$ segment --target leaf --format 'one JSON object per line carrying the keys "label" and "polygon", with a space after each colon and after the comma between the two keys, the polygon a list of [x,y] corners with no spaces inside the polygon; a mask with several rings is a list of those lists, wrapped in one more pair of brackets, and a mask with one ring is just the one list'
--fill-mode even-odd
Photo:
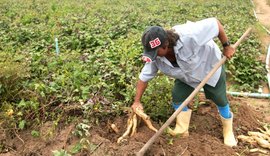
{"label": "leaf", "polygon": [[82,143],[76,143],[75,146],[73,146],[70,152],[73,154],[79,153],[82,149],[84,147],[80,144]]}
{"label": "leaf", "polygon": [[39,137],[40,135],[41,134],[37,131],[33,130],[32,132],[31,130],[31,135],[34,137]]}
{"label": "leaf", "polygon": [[20,129],[24,129],[25,127],[26,121],[25,120],[21,120],[19,123],[19,127]]}

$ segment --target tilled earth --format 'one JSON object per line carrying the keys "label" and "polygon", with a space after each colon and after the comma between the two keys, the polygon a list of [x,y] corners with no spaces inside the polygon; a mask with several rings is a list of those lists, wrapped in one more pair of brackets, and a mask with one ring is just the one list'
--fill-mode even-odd
{"label": "tilled earth", "polygon": [[[166,156],[170,155],[193,156],[220,156],[243,155],[259,155],[259,153],[249,153],[249,149],[257,147],[239,141],[237,147],[232,148],[228,147],[223,144],[222,127],[219,114],[218,113],[216,107],[212,102],[206,101],[206,103],[202,105],[197,109],[193,109],[193,111],[189,130],[190,136],[186,138],[172,137],[164,132],[154,143],[148,150],[145,155],[162,155]],[[154,134],[154,132],[147,128],[143,122],[141,122],[134,137],[128,138],[123,142],[119,144],[116,143],[118,138],[123,134],[126,129],[128,114],[126,115],[104,119],[98,126],[92,126],[89,131],[90,135],[86,138],[89,142],[87,143],[88,149],[73,155],[94,155],[98,156],[109,155],[135,155]],[[54,131],[53,137],[47,138],[40,137],[36,138],[32,137],[30,132],[22,132],[15,136],[1,136],[0,141],[6,145],[6,152],[1,153],[0,156],[9,155],[21,155],[34,156],[43,155],[47,156],[52,155],[52,151],[57,150],[64,149],[69,152],[73,146],[81,140],[73,136],[71,132],[75,130],[74,124],[69,126],[61,127]],[[264,104],[257,107],[250,106],[245,98],[238,98],[230,97],[230,101],[234,115],[234,124],[233,122],[235,137],[242,134],[247,135],[247,131],[258,131],[257,128],[261,128],[263,123],[267,122],[269,109],[269,99],[255,99]],[[120,133],[116,134],[109,126],[113,123],[119,128]],[[52,123],[50,124],[45,124],[42,128],[47,130],[51,128]],[[157,128],[161,127],[162,123],[153,122],[153,125]],[[170,126],[173,127],[174,123]]]}

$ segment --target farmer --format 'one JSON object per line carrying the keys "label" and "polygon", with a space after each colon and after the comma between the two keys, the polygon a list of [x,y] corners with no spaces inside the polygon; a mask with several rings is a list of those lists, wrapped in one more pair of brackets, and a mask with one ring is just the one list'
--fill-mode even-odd
{"label": "farmer", "polygon": [[[222,54],[218,46],[213,40],[217,36],[223,47],[223,55],[230,59],[236,50],[231,46],[223,27],[217,18],[209,18],[196,22],[188,22],[184,24],[175,26],[170,30],[165,30],[161,27],[157,26],[148,27],[143,34],[141,39],[144,50],[142,60],[146,62],[140,74],[136,89],[136,95],[132,107],[133,109],[137,108],[144,109],[140,101],[149,81],[156,76],[158,70],[171,77],[175,78],[174,85],[172,92],[172,104],[175,110],[180,106],[183,102],[192,92],[206,76],[221,58]],[[226,79],[224,67],[220,67],[207,82],[203,88],[207,98],[212,100],[217,106],[223,125],[223,130],[224,144],[232,147],[237,145],[233,132],[233,114],[230,110],[230,106],[226,94]],[[179,114],[176,119],[176,125],[174,130],[168,130],[171,135],[189,136],[188,130],[192,111],[186,106]]]}

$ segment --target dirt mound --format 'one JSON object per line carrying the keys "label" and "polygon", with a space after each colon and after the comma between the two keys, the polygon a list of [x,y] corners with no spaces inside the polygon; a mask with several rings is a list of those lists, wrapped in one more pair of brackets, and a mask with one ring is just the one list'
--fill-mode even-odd
{"label": "dirt mound", "polygon": [[[228,147],[223,144],[222,127],[219,114],[218,113],[216,107],[212,102],[206,101],[206,103],[196,108],[192,105],[189,105],[193,110],[190,126],[190,136],[186,138],[173,137],[165,133],[162,134],[147,151],[146,155],[163,155],[200,156],[229,156],[238,154],[243,155],[249,155],[246,144],[239,142],[237,147],[233,148]],[[116,143],[117,139],[124,133],[128,116],[127,114],[122,116],[114,117],[103,119],[98,126],[92,126],[89,131],[90,135],[87,139],[89,140],[91,146],[91,150],[78,152],[76,155],[92,155],[96,156],[111,155],[133,155],[140,150],[143,146],[155,133],[149,129],[141,122],[134,137],[125,139],[127,140],[120,144]],[[62,148],[68,151],[70,147],[80,140],[72,135],[70,130],[75,128],[71,125],[68,127],[62,127],[55,131],[55,135],[49,139],[33,138],[30,133],[21,132],[20,137],[24,141],[24,145],[22,147],[22,141],[16,136],[5,138],[5,140],[1,139],[9,150],[5,153],[0,154],[1,155],[52,155],[51,151],[58,150]],[[230,100],[233,112],[234,112],[234,131],[236,136],[242,134],[246,135],[248,131],[255,130],[262,125],[258,122],[264,119],[264,115],[240,99],[231,97]],[[119,134],[114,133],[110,126],[112,123],[116,124],[120,131]],[[156,128],[161,128],[162,124],[155,122],[153,123]],[[173,127],[175,123],[170,126]]]}

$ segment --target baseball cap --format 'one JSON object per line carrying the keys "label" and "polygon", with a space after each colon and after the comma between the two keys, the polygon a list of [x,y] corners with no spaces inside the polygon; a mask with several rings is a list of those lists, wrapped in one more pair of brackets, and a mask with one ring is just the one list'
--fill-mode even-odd
{"label": "baseball cap", "polygon": [[149,26],[144,32],[141,39],[144,50],[142,58],[145,62],[151,62],[155,60],[157,56],[157,49],[161,46],[162,46],[164,42],[165,42],[167,38],[167,34],[163,28],[158,26]]}

